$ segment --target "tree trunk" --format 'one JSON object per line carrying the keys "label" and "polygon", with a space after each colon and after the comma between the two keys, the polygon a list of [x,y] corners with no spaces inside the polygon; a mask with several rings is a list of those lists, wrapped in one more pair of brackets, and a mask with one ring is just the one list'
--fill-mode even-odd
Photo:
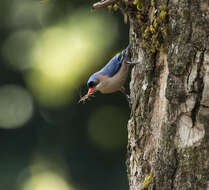
{"label": "tree trunk", "polygon": [[198,189],[209,190],[209,77],[209,6],[207,0],[135,0],[133,1],[125,1],[119,5],[126,16],[127,14],[130,22],[130,42],[132,46],[133,60],[141,62],[133,67],[130,85],[130,95],[132,104],[131,115],[128,125],[128,150],[127,167],[130,190],[141,190],[145,189],[166,190],[175,189],[179,190]]}

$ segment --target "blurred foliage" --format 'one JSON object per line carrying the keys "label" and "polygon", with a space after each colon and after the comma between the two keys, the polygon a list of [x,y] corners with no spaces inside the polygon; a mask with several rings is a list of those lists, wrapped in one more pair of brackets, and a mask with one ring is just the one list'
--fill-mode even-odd
{"label": "blurred foliage", "polygon": [[[71,14],[69,19],[64,20],[52,27],[48,28],[41,33],[36,41],[32,50],[31,63],[32,61],[32,71],[28,74],[27,78],[29,85],[42,103],[49,106],[64,104],[72,97],[72,92],[85,81],[86,72],[92,72],[92,68],[95,68],[95,63],[99,63],[104,50],[110,47],[116,36],[116,24],[112,19],[99,15],[95,17],[88,13],[87,14],[84,8],[80,10],[76,10],[76,14]],[[109,38],[103,39],[100,37],[108,34]],[[111,28],[111,32],[104,30],[107,28]],[[91,42],[97,42],[96,44]]]}
{"label": "blurred foliage", "polygon": [[96,1],[72,0],[0,0],[0,19],[1,23],[0,30],[0,122],[0,189],[11,190],[103,190],[128,189],[125,165],[125,158],[127,139],[126,126],[129,115],[129,109],[125,97],[118,93],[107,95],[97,93],[95,98],[85,104],[78,104],[79,97],[87,92],[86,83],[89,76],[100,68],[118,51],[127,46],[128,40],[128,26],[123,23],[123,18],[119,12],[111,13],[106,10],[93,11],[90,6]]}
{"label": "blurred foliage", "polygon": [[3,128],[13,128],[20,127],[24,124],[31,118],[33,111],[33,104],[31,96],[29,95],[27,91],[20,87],[13,85],[5,85],[0,88],[0,126]]}

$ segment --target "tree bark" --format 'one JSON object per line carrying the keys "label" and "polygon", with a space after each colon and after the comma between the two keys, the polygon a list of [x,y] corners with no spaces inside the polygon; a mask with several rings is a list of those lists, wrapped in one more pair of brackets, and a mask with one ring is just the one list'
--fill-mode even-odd
{"label": "tree bark", "polygon": [[132,70],[130,86],[130,96],[132,105],[131,110],[131,115],[128,125],[128,149],[127,168],[130,190],[141,190],[145,189],[166,190],[174,189],[183,190],[193,189],[204,190],[209,189],[209,77],[209,5],[207,0],[140,0],[136,1],[125,1],[119,5],[123,11],[128,16],[130,23],[130,43],[132,46],[133,61],[140,61],[140,64],[135,65]]}

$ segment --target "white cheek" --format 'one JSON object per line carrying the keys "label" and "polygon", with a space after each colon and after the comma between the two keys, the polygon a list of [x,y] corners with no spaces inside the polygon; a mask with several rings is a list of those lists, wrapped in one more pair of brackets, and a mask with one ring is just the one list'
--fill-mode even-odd
{"label": "white cheek", "polygon": [[96,90],[99,90],[101,86],[101,83],[100,83],[96,86]]}

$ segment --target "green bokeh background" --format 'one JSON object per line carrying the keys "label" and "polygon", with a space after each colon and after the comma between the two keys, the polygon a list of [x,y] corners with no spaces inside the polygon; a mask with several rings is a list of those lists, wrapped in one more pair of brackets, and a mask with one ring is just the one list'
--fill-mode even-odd
{"label": "green bokeh background", "polygon": [[90,6],[96,1],[72,0],[0,0],[0,132],[0,190],[113,190],[117,189],[128,190],[125,161],[126,156],[127,134],[126,128],[129,115],[129,107],[124,96],[119,93],[104,95],[97,93],[95,97],[83,104],[78,104],[79,97],[87,92],[86,82],[91,74],[95,72],[104,65],[116,53],[126,47],[128,43],[128,25],[124,23],[122,15],[118,11],[114,12],[104,9],[93,11]]}

